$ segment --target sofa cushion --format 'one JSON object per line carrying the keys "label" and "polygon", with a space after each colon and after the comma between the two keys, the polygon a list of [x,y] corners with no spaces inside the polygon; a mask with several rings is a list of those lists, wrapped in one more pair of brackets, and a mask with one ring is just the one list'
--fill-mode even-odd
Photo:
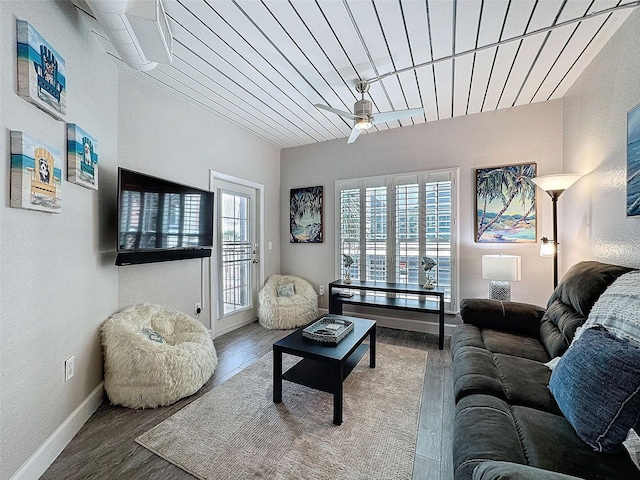
{"label": "sofa cushion", "polygon": [[540,337],[551,358],[561,356],[566,350],[573,339],[576,329],[584,323],[595,302],[607,288],[613,282],[620,276],[632,270],[631,268],[601,263],[596,261],[585,261],[572,266],[565,275],[562,281],[555,290],[548,301],[547,309],[540,326]]}
{"label": "sofa cushion", "polygon": [[504,302],[490,299],[466,298],[460,302],[460,315],[464,323],[474,325],[480,328],[487,328],[495,330],[502,330],[538,337],[540,322],[545,312],[543,308],[530,304],[514,302]]}
{"label": "sofa cushion", "polygon": [[453,459],[454,475],[455,480],[467,480],[471,478],[473,471],[477,465],[485,461],[498,460],[526,464],[526,458],[519,437],[516,424],[507,403],[495,397],[483,395],[470,395],[457,402],[454,423]]}
{"label": "sofa cushion", "polygon": [[563,416],[522,406],[512,406],[497,397],[482,395],[470,395],[458,401],[454,423],[454,434],[453,455],[455,480],[469,480],[475,467],[484,461],[501,461],[512,462],[588,479],[608,480],[615,479],[640,480],[640,473],[626,451],[613,454],[596,453],[578,437],[575,431]]}
{"label": "sofa cushion", "polygon": [[575,332],[586,320],[586,318],[574,310],[572,306],[565,304],[558,300],[556,300],[549,305],[546,313],[540,325],[540,338],[551,358],[560,357],[566,351],[572,340]]}
{"label": "sofa cushion", "polygon": [[548,387],[549,379],[551,372],[543,363],[533,360],[500,354],[494,354],[486,350],[475,347],[466,347],[458,351],[453,366],[454,393],[456,401],[468,395],[477,394],[485,394],[495,396],[515,405],[523,405],[558,414],[560,411]]}
{"label": "sofa cushion", "polygon": [[518,428],[529,465],[591,480],[595,479],[610,480],[615,479],[636,480],[640,479],[640,472],[626,450],[613,454],[598,453],[594,451],[580,439],[565,417],[535,410],[527,407],[513,406],[512,410],[514,418]]}
{"label": "sofa cushion", "polygon": [[491,462],[484,462],[476,467],[473,472],[472,480],[529,480],[533,479],[538,480],[583,480],[578,477],[571,476],[537,468],[508,462],[493,461]]}
{"label": "sofa cushion", "polygon": [[579,436],[597,452],[615,452],[620,450],[629,431],[635,424],[640,413],[640,347],[627,341],[615,338],[603,327],[587,329],[564,355],[553,372],[549,386],[560,408]]}
{"label": "sofa cushion", "polygon": [[544,347],[537,338],[516,333],[490,329],[483,329],[473,325],[467,324],[457,325],[452,338],[451,343],[452,357],[456,357],[458,349],[468,346],[473,346],[487,350],[492,353],[497,353],[521,357],[542,362],[546,362],[550,359]]}

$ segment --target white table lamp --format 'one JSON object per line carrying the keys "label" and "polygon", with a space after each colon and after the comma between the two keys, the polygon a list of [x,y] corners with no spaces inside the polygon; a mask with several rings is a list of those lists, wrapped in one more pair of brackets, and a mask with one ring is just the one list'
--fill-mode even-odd
{"label": "white table lamp", "polygon": [[492,280],[489,285],[489,298],[502,301],[511,301],[511,287],[509,282],[514,281],[519,281],[521,278],[521,257],[513,255],[482,255],[482,278]]}

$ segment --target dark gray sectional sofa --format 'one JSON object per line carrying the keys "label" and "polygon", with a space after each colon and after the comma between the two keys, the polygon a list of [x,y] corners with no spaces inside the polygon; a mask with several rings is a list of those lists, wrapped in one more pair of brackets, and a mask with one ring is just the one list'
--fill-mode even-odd
{"label": "dark gray sectional sofa", "polygon": [[455,480],[523,479],[564,480],[573,478],[634,480],[640,478],[640,472],[625,450],[613,454],[597,453],[581,439],[562,413],[548,387],[551,371],[543,363],[563,354],[570,344],[577,328],[583,324],[597,299],[619,276],[633,269],[589,261],[579,263],[570,269],[551,297],[546,309],[528,304],[479,299],[464,299],[461,304],[462,324],[457,327],[452,339],[453,372],[456,407],[453,454]]}

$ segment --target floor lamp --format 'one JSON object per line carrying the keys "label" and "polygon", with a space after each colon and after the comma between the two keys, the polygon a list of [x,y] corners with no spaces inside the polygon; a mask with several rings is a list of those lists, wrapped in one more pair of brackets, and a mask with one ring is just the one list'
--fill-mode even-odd
{"label": "floor lamp", "polygon": [[552,200],[553,210],[553,238],[549,239],[545,237],[542,238],[540,256],[552,256],[553,258],[554,290],[558,284],[558,236],[557,213],[557,202],[560,195],[577,181],[583,175],[577,174],[556,174],[552,175],[540,176],[532,178],[532,181],[540,188],[549,194]]}

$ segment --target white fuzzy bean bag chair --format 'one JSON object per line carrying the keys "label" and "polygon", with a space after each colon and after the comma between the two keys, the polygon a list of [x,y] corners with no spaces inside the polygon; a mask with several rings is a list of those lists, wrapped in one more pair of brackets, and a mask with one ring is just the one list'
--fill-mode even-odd
{"label": "white fuzzy bean bag chair", "polygon": [[305,325],[318,317],[318,302],[317,295],[311,284],[302,278],[291,275],[271,275],[258,295],[259,302],[258,315],[260,324],[267,329],[290,329]]}
{"label": "white fuzzy bean bag chair", "polygon": [[111,316],[104,324],[101,331],[105,366],[105,389],[111,402],[132,408],[158,407],[171,404],[183,397],[191,395],[200,389],[211,377],[217,364],[217,355],[208,330],[198,321],[178,311],[157,305],[139,304],[128,308]]}

